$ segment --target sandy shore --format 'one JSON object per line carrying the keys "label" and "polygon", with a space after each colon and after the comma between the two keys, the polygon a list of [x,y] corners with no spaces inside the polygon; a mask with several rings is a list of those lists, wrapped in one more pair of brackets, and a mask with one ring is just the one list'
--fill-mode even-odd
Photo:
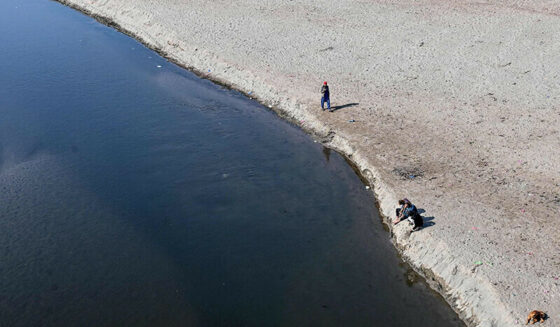
{"label": "sandy shore", "polygon": [[[560,326],[560,62],[560,4],[556,1],[500,1],[486,2],[423,0],[419,1],[338,1],[316,0],[236,1],[60,0],[90,14],[103,17],[175,61],[203,75],[249,94],[290,118],[326,144],[349,156],[373,185],[383,214],[390,217],[398,198],[406,196],[424,210],[430,226],[412,235],[404,223],[393,229],[395,243],[412,266],[425,275],[468,324],[474,326],[510,326],[523,323],[529,311],[536,309],[548,312],[547,326]],[[329,81],[335,113],[321,112],[319,88],[324,80]]]}

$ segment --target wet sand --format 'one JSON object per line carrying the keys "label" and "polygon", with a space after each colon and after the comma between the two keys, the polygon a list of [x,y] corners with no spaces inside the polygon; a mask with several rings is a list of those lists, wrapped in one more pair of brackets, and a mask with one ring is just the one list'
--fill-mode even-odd
{"label": "wet sand", "polygon": [[[508,326],[523,323],[527,313],[535,308],[549,313],[548,326],[560,326],[560,249],[559,226],[560,202],[559,81],[560,63],[560,6],[556,1],[516,2],[370,1],[283,1],[265,2],[183,1],[64,0],[69,4],[125,31],[179,63],[208,78],[240,90],[262,102],[297,123],[323,143],[348,155],[372,184],[383,213],[389,220],[398,198],[406,196],[424,210],[428,227],[413,235],[404,223],[393,229],[394,242],[404,256],[446,298],[468,324],[482,326]],[[319,109],[319,89],[324,80],[329,81],[334,114]]]}

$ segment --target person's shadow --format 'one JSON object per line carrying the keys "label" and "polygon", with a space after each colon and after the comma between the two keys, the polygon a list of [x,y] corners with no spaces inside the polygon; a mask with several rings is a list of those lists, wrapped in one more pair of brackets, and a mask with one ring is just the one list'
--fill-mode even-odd
{"label": "person's shadow", "polygon": [[[435,221],[434,223],[433,221],[435,217],[431,216],[422,216],[423,220],[423,229],[426,228],[430,227],[435,225]],[[424,209],[420,208],[418,210],[419,215],[420,214],[422,214],[426,212]]]}
{"label": "person's shadow", "polygon": [[332,111],[335,111],[340,110],[345,108],[359,105],[359,103],[347,103],[347,104],[336,106],[331,107]]}

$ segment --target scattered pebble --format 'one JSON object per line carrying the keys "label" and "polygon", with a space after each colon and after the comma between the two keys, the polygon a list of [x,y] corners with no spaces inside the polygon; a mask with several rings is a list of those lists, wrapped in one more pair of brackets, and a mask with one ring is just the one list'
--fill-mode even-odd
{"label": "scattered pebble", "polygon": [[367,186],[366,184],[365,189],[370,189],[370,186]]}

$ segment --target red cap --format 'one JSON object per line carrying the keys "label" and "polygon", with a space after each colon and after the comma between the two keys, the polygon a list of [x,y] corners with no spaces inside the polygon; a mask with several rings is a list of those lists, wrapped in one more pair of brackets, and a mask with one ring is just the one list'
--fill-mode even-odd
{"label": "red cap", "polygon": [[324,84],[325,85],[328,83],[325,81]]}

